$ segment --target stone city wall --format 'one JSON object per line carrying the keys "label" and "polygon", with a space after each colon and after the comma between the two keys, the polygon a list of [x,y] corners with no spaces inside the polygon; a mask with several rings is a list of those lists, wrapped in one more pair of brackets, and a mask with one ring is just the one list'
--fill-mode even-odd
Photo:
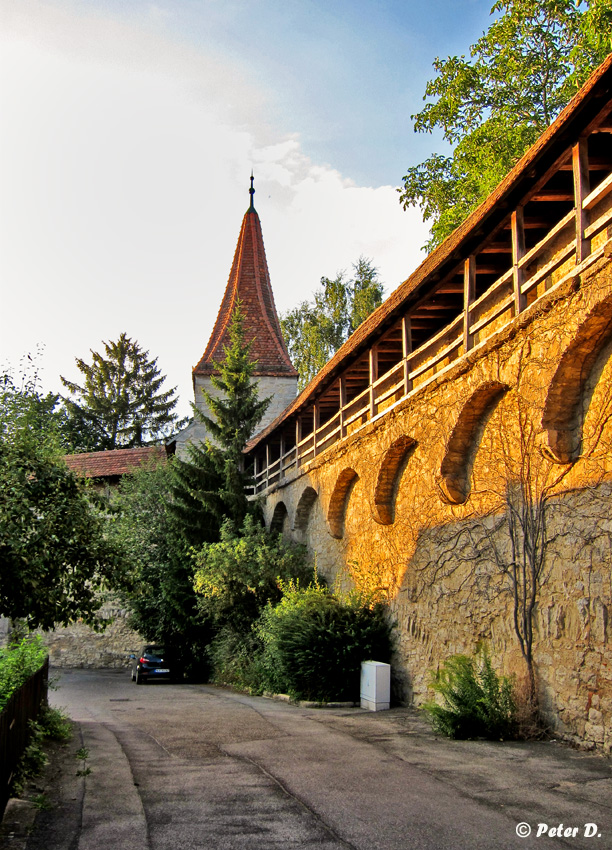
{"label": "stone city wall", "polygon": [[531,494],[535,520],[547,519],[535,613],[533,651],[541,707],[557,734],[579,738],[609,751],[612,743],[612,665],[609,616],[612,603],[612,519],[611,514],[612,438],[612,261],[607,255],[587,275],[542,298],[515,322],[428,384],[421,391],[332,448],[276,486],[265,497],[266,524],[307,545],[320,573],[343,588],[358,587],[386,592],[399,627],[396,672],[406,698],[420,704],[428,695],[429,675],[453,653],[472,653],[481,641],[486,642],[498,670],[524,677],[525,666],[513,625],[510,543],[503,514],[521,488]]}

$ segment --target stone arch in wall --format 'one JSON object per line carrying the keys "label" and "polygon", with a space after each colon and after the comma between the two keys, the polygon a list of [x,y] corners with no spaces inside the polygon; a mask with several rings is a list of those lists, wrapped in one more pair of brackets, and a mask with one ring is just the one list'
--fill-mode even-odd
{"label": "stone arch in wall", "polygon": [[328,525],[330,533],[334,538],[341,539],[344,535],[344,528],[346,512],[352,490],[359,477],[355,470],[351,468],[345,468],[338,477],[331,496],[328,511]]}
{"label": "stone arch in wall", "polygon": [[375,487],[374,498],[373,517],[378,524],[391,525],[394,521],[395,504],[399,482],[409,459],[416,445],[416,440],[406,435],[402,435],[392,443],[385,453],[379,471]]}
{"label": "stone arch in wall", "polygon": [[606,346],[612,339],[612,295],[598,303],[578,329],[574,338],[562,356],[548,390],[542,420],[542,442],[546,454],[557,463],[566,464],[573,462],[579,454],[582,442],[582,430],[584,415],[590,399],[585,398],[585,387],[598,358]]}
{"label": "stone arch in wall", "polygon": [[470,493],[470,478],[479,442],[486,423],[493,410],[509,387],[498,381],[490,381],[483,384],[472,394],[464,405],[450,436],[440,470],[439,486],[444,500],[452,504],[464,504]]}
{"label": "stone arch in wall", "polygon": [[270,522],[270,531],[274,533],[282,533],[285,522],[288,515],[287,507],[283,501],[279,501],[276,505]]}
{"label": "stone arch in wall", "polygon": [[294,530],[301,532],[306,531],[313,505],[317,498],[317,492],[312,486],[307,486],[302,492],[298,501],[294,521]]}

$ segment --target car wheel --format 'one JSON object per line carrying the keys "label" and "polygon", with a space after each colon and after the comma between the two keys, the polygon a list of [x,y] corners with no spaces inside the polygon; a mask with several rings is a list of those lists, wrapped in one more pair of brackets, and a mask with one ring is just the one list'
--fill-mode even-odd
{"label": "car wheel", "polygon": [[146,678],[142,676],[140,670],[136,670],[135,681],[138,686],[139,685],[145,684],[146,680]]}
{"label": "car wheel", "polygon": [[135,676],[133,672],[132,671],[131,677],[131,681],[134,682],[136,677]]}

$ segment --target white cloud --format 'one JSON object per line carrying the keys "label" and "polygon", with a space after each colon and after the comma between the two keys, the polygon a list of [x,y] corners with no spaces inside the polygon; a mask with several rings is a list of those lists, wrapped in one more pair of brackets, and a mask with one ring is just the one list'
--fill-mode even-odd
{"label": "white cloud", "polygon": [[393,187],[360,187],[325,164],[312,163],[289,128],[273,129],[267,120],[267,92],[258,91],[221,56],[206,55],[164,37],[152,6],[152,30],[87,11],[72,3],[53,4],[24,1],[2,5],[2,137],[0,217],[2,309],[0,361],[16,361],[39,342],[45,343],[44,377],[48,388],[59,389],[58,374],[76,378],[74,359],[125,331],[156,355],[171,384],[179,384],[183,410],[192,396],[190,371],[206,344],[225,287],[242,216],[248,205],[248,176],[255,168],[256,204],[261,219],[277,306],[284,311],[312,293],[322,275],[333,275],[363,254],[374,259],[390,292],[416,266],[425,233],[418,214],[402,213]]}

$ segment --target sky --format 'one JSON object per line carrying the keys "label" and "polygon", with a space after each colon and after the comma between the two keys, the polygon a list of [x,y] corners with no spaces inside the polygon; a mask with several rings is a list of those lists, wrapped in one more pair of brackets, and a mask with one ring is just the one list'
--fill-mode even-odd
{"label": "sky", "polygon": [[248,195],[251,169],[255,176],[255,205],[260,217],[277,310],[281,313],[311,297],[321,278],[348,271],[361,255],[374,261],[388,296],[422,261],[427,230],[417,209],[402,211],[397,190],[406,169],[445,147],[439,137],[414,133],[410,116],[419,110],[435,57],[464,53],[489,25],[490,0],[278,0],[0,0],[0,366],[18,371],[20,358],[38,352],[42,389],[61,393],[60,375],[79,382],[76,357],[91,362],[91,353],[125,332],[156,360],[169,388],[176,385],[183,416],[193,398],[191,371],[206,347],[225,288]]}

